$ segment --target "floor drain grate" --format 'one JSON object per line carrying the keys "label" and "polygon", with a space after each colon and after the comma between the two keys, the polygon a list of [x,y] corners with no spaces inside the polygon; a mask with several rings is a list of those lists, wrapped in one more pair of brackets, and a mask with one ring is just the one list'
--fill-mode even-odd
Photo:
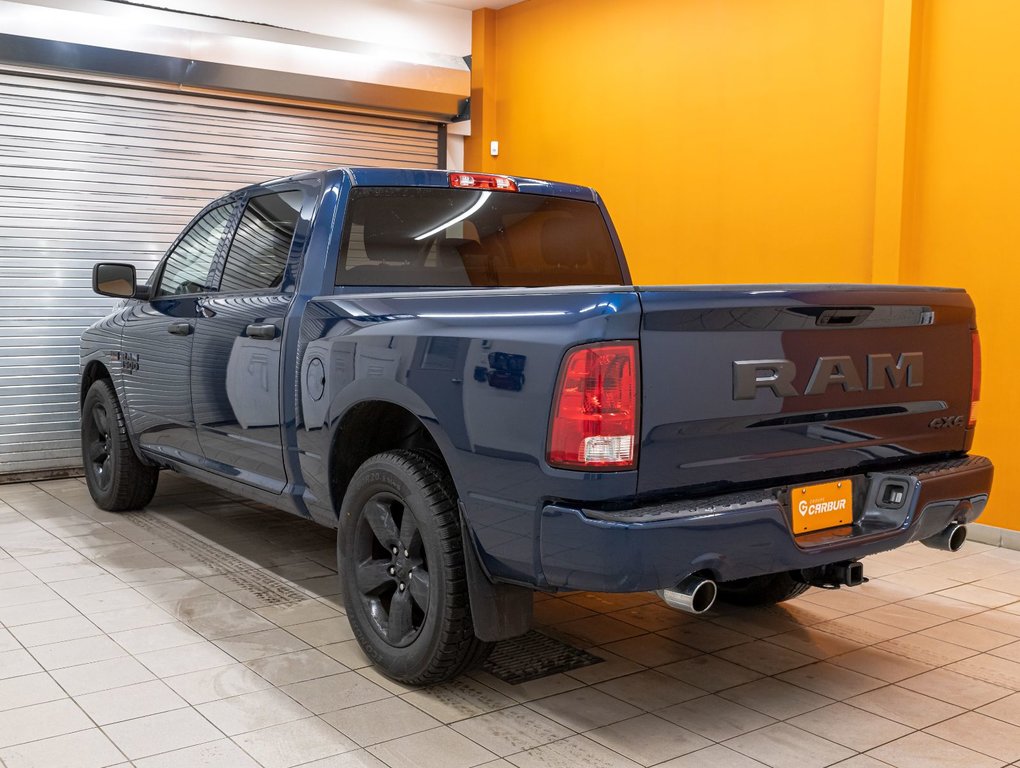
{"label": "floor drain grate", "polygon": [[558,673],[569,671],[605,661],[599,657],[571,646],[556,639],[533,630],[519,637],[499,642],[483,666],[484,670],[510,684],[520,684]]}

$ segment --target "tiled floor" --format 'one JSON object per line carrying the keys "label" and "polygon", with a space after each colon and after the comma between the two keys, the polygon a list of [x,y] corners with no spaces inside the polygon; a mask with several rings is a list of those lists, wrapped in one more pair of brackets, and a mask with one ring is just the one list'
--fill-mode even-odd
{"label": "tiled floor", "polygon": [[147,513],[120,515],[97,511],[80,480],[0,486],[0,759],[7,768],[130,765],[140,768],[266,766],[464,768],[468,766],[618,766],[818,768],[836,764],[850,768],[1020,765],[1020,552],[969,544],[956,556],[915,546],[866,561],[870,583],[856,590],[813,591],[777,608],[750,610],[720,609],[701,619],[670,611],[651,594],[538,596],[535,616],[545,631],[605,658],[602,663],[513,687],[481,671],[444,686],[414,691],[389,682],[365,663],[338,604],[331,532],[164,473],[159,494]]}

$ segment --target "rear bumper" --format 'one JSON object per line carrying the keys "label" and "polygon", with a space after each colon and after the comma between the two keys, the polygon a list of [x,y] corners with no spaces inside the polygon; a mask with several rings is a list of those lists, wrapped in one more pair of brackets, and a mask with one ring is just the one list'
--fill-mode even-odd
{"label": "rear bumper", "polygon": [[[794,538],[789,513],[783,501],[784,487],[611,512],[597,511],[560,504],[544,506],[541,521],[541,561],[545,582],[551,587],[597,591],[623,592],[670,588],[692,573],[702,572],[720,581],[805,568],[867,556],[935,535],[952,522],[967,523],[976,520],[986,506],[994,469],[988,458],[969,456],[855,477],[855,524]],[[884,509],[877,503],[876,495],[885,482],[903,483],[907,490],[906,500],[898,510]]]}

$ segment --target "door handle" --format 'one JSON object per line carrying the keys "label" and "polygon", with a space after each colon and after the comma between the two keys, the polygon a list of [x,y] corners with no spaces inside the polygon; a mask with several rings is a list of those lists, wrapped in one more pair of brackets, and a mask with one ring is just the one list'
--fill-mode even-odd
{"label": "door handle", "polygon": [[191,334],[193,330],[191,323],[187,322],[176,322],[168,324],[167,331],[171,334],[182,336],[186,336]]}
{"label": "door handle", "polygon": [[246,335],[250,338],[256,339],[271,340],[276,338],[278,331],[276,324],[267,323],[269,324],[251,324],[246,327]]}

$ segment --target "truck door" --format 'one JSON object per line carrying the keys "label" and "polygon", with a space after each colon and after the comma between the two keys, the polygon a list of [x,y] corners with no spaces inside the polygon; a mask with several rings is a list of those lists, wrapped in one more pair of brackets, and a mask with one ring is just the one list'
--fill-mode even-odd
{"label": "truck door", "polygon": [[211,270],[236,211],[237,202],[228,202],[206,212],[195,220],[169,251],[156,275],[148,301],[138,302],[124,321],[121,353],[126,411],[143,448],[191,463],[200,457],[193,415],[190,388],[191,359],[198,302],[207,289]]}
{"label": "truck door", "polygon": [[286,273],[305,192],[292,189],[252,195],[247,201],[220,272],[217,292],[204,295],[199,302],[190,381],[199,441],[208,469],[279,494],[286,484],[281,429],[281,347],[283,326],[293,295],[293,282]]}

